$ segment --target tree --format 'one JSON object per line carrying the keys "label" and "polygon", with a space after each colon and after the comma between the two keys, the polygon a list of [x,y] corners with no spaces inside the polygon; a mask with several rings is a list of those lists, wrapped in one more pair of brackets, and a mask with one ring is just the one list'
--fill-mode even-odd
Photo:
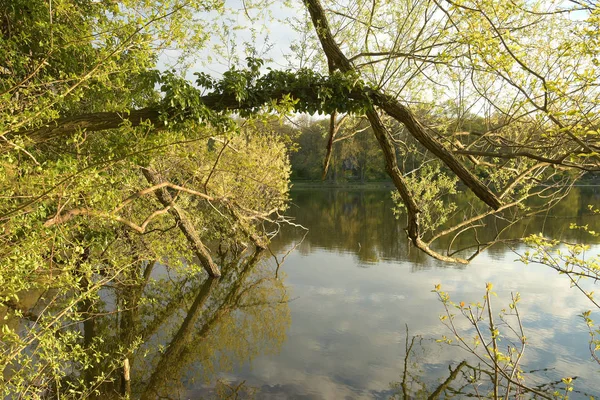
{"label": "tree", "polygon": [[291,140],[294,147],[290,155],[290,160],[292,167],[292,179],[301,179],[318,180],[324,178],[331,179],[345,173],[344,178],[359,180],[362,184],[368,179],[381,180],[386,178],[384,163],[379,156],[379,147],[373,135],[367,122],[362,118],[357,118],[347,115],[338,125],[338,131],[335,138],[331,142],[331,152],[329,156],[327,171],[324,171],[324,162],[327,158],[327,151],[329,143],[327,143],[328,127],[328,121],[320,120],[310,122],[304,118],[294,123],[297,132]]}
{"label": "tree", "polygon": [[[65,351],[84,338],[60,335],[62,326],[85,321],[93,312],[99,289],[156,259],[175,267],[193,268],[196,260],[213,277],[222,273],[210,252],[219,247],[233,252],[250,244],[265,247],[269,231],[261,224],[284,222],[289,167],[284,146],[263,122],[276,113],[325,113],[330,118],[324,164],[326,170],[336,140],[344,136],[340,125],[346,114],[367,119],[406,214],[408,239],[419,249],[440,260],[465,263],[503,237],[513,222],[556,204],[585,172],[598,170],[600,97],[597,83],[600,71],[598,60],[600,11],[594,2],[428,0],[327,2],[303,0],[307,18],[295,26],[309,27],[295,46],[312,68],[268,70],[250,45],[246,66],[232,63],[219,79],[199,72],[194,84],[184,78],[187,64],[208,45],[223,16],[234,12],[217,0],[140,1],[136,0],[0,0],[0,99],[0,256],[0,300],[11,316],[26,316],[44,333],[21,339],[12,328],[4,332],[2,370],[10,369],[20,351],[34,345],[56,350],[56,358],[47,364],[59,377]],[[467,188],[470,204],[448,218],[452,226],[432,226],[436,214],[454,200],[426,190],[434,182],[454,182],[455,177]],[[32,314],[19,303],[24,291],[68,292],[66,296],[47,297],[55,316]],[[481,242],[475,231],[488,217],[504,221],[494,238]],[[183,49],[178,63],[158,71],[159,60],[172,47]],[[245,2],[240,14],[250,18],[253,7],[268,9],[272,2]],[[451,246],[471,232],[470,244],[458,249]],[[437,243],[445,238],[450,245],[442,251]],[[422,207],[432,197],[436,207]],[[532,29],[542,40],[531,40]],[[197,23],[202,17],[216,23]]]}
{"label": "tree", "polygon": [[[236,110],[244,115],[257,111],[273,100],[282,102],[276,109],[331,113],[365,113],[384,153],[388,169],[407,211],[409,239],[421,250],[442,260],[466,262],[464,258],[455,257],[432,250],[433,238],[424,239],[417,199],[408,185],[400,168],[394,140],[385,121],[395,121],[451,173],[456,175],[491,211],[479,209],[477,214],[463,218],[471,222],[443,231],[444,235],[467,231],[488,214],[506,214],[521,206],[528,197],[547,196],[550,189],[542,191],[531,188],[544,181],[556,189],[550,205],[562,196],[566,188],[585,171],[597,169],[597,89],[593,82],[598,72],[593,49],[598,12],[591,4],[577,3],[569,7],[541,2],[504,5],[422,1],[410,2],[394,8],[389,2],[376,3],[369,8],[361,2],[351,4],[367,16],[352,16],[334,8],[325,9],[319,1],[306,1],[305,6],[316,29],[318,41],[327,60],[328,76],[304,70],[297,73],[272,71],[264,76],[259,75],[260,62],[251,61],[247,70],[231,69],[219,82],[201,74],[197,84],[213,92],[203,96],[192,86],[169,76],[162,77],[164,97],[159,103],[132,110],[125,118],[134,127],[143,121],[176,125],[179,120],[203,119],[217,125],[225,124],[222,112]],[[10,131],[3,136],[9,140],[45,140],[56,135],[63,137],[82,128],[90,132],[116,127],[124,120],[117,112],[59,118],[47,127]],[[418,101],[431,107],[430,116],[448,102],[437,103],[437,99],[456,98],[452,121],[440,121],[440,126],[428,126],[404,103]],[[487,122],[485,132],[448,132],[448,128],[457,129],[473,107],[481,107]],[[528,41],[526,26],[542,32],[573,31],[575,36],[552,35],[554,43]],[[425,79],[430,81],[428,93],[417,90]],[[339,40],[348,43],[343,53],[333,32],[339,32]],[[568,16],[574,11],[587,14],[583,20]],[[350,41],[345,35],[364,37],[364,41]],[[477,244],[474,256],[488,244]]]}
{"label": "tree", "polygon": [[[224,12],[222,3],[207,1],[144,2],[76,1],[3,1],[1,26],[0,133],[3,142],[0,158],[0,258],[0,299],[3,315],[9,322],[3,326],[0,365],[4,377],[0,386],[4,397],[19,393],[35,395],[50,391],[74,390],[73,394],[88,393],[109,376],[91,360],[102,356],[93,334],[101,328],[92,316],[101,308],[101,289],[135,278],[147,264],[157,261],[168,265],[172,272],[183,268],[198,273],[197,264],[213,276],[220,276],[227,264],[214,262],[214,246],[234,252],[245,246],[265,247],[267,236],[260,224],[285,208],[289,168],[284,145],[272,131],[259,123],[260,116],[248,118],[242,127],[223,117],[223,129],[183,120],[176,128],[166,130],[165,123],[123,123],[122,113],[162,101],[155,85],[168,82],[172,100],[178,90],[187,88],[174,72],[161,76],[154,70],[160,53],[170,46],[184,46],[191,54],[208,40],[203,26],[193,23],[195,12]],[[70,134],[27,137],[25,130],[48,129],[53,118],[67,118],[75,122],[87,113],[103,116],[117,115],[116,120],[100,117],[95,122],[114,124],[112,129],[97,131],[78,128]],[[34,308],[24,300],[37,292],[41,309]],[[81,377],[68,377],[68,366],[81,366]],[[125,358],[116,356],[109,367],[116,368]]]}
{"label": "tree", "polygon": [[297,137],[296,143],[298,147],[297,151],[290,155],[290,161],[292,165],[292,177],[298,179],[307,179],[316,180],[320,178],[322,173],[322,165],[325,153],[324,140],[324,130],[323,123],[311,123],[308,121],[301,121],[298,130],[300,131]]}

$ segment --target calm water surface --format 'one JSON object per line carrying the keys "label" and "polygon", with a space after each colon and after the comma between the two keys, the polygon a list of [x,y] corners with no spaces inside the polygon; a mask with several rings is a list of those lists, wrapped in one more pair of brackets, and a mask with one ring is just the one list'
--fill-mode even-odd
{"label": "calm water surface", "polygon": [[[184,397],[215,395],[215,376],[230,386],[224,392],[254,388],[257,398],[290,399],[361,399],[402,397],[402,383],[409,396],[425,397],[449,376],[449,370],[464,359],[470,360],[466,351],[434,341],[444,335],[451,335],[438,319],[444,309],[432,289],[437,283],[457,301],[481,301],[487,282],[493,282],[497,297],[493,300],[497,310],[508,305],[511,292],[521,292],[520,309],[529,344],[522,362],[524,371],[538,370],[527,377],[530,385],[538,385],[577,375],[574,398],[600,394],[600,366],[590,359],[587,328],[577,315],[591,307],[585,298],[568,284],[567,279],[547,267],[519,263],[515,252],[506,246],[493,247],[466,267],[436,261],[409,247],[400,223],[393,218],[389,190],[334,190],[305,189],[292,191],[293,205],[289,211],[297,223],[310,229],[301,244],[287,256],[277,274],[285,284],[277,289],[288,296],[289,302],[276,309],[265,307],[255,316],[277,332],[248,334],[242,325],[232,333],[244,336],[249,347],[262,349],[254,353],[228,358],[230,370],[185,383]],[[574,241],[586,238],[580,232],[569,229],[569,222],[594,224],[598,221],[586,214],[586,204],[599,204],[600,189],[589,188],[574,191],[564,204],[550,215],[517,224],[516,229]],[[273,242],[272,249],[280,258],[301,241],[305,233],[302,229],[286,228]],[[207,369],[197,361],[186,369]],[[277,264],[271,259],[267,268],[273,274]],[[287,314],[278,319],[272,312]],[[240,315],[248,311],[243,309],[236,311]]]}

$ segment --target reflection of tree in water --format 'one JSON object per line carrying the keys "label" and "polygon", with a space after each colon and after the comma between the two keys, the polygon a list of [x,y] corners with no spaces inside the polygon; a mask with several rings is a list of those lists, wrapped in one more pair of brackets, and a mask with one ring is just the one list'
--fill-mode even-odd
{"label": "reflection of tree in water", "polygon": [[[406,238],[401,225],[391,217],[392,200],[387,189],[373,191],[349,190],[302,190],[294,191],[292,201],[295,207],[290,208],[289,213],[296,218],[296,222],[310,229],[305,241],[299,248],[301,254],[311,253],[313,247],[355,253],[362,264],[372,264],[381,259],[397,259],[398,255],[406,253]],[[283,234],[273,239],[272,248],[285,247],[287,242],[298,240],[305,233],[287,226]]]}
{"label": "reflection of tree in water", "polygon": [[[394,206],[389,190],[300,189],[291,192],[293,205],[289,211],[295,222],[309,228],[309,233],[299,249],[301,254],[309,254],[319,248],[355,254],[361,266],[368,266],[381,260],[410,261],[413,267],[419,269],[441,264],[409,245],[404,232],[405,221],[394,218],[391,210]],[[594,219],[586,212],[588,204],[596,204],[599,194],[597,188],[573,188],[568,196],[550,211],[530,218],[508,222],[492,217],[479,221],[481,225],[477,230],[469,230],[455,237],[442,237],[434,243],[437,250],[467,248],[471,249],[479,244],[511,238],[520,238],[533,233],[542,232],[549,237],[572,241],[583,241],[584,232],[568,229],[571,223],[582,225],[600,222],[598,217]],[[274,239],[271,247],[276,250],[288,246],[290,242],[298,241],[306,232],[292,227],[285,227],[282,234]],[[474,202],[471,194],[467,193],[457,199],[457,211],[445,225],[451,226],[462,221],[464,210],[470,210]],[[491,257],[503,256],[507,250],[498,244],[487,249]]]}
{"label": "reflection of tree in water", "polygon": [[[139,275],[134,274],[106,289],[103,297],[104,301],[87,307],[90,317],[83,326],[84,347],[95,348],[100,347],[103,356],[84,371],[73,370],[68,379],[75,380],[81,375],[90,383],[102,376],[103,383],[96,387],[98,399],[123,395],[146,399],[183,397],[193,382],[210,384],[216,373],[226,371],[265,352],[277,352],[284,340],[291,321],[286,290],[282,281],[275,278],[273,269],[264,263],[265,251],[257,251],[252,254],[223,260],[223,276],[219,279],[207,278],[205,274],[173,274],[157,263],[148,263]],[[110,304],[115,304],[121,312],[112,312]]]}
{"label": "reflection of tree in water", "polygon": [[[552,394],[559,389],[564,394],[564,383],[560,380],[549,380],[545,375],[548,369],[535,370],[524,373],[523,379],[530,378],[534,376],[541,382],[530,387],[536,394],[514,384],[507,387],[505,381],[501,381],[495,385],[493,370],[488,369],[480,363],[470,360],[457,361],[443,367],[443,371],[436,381],[432,381],[430,374],[432,370],[428,360],[434,348],[446,345],[424,339],[418,335],[410,336],[407,328],[405,342],[405,355],[401,364],[401,370],[398,381],[390,382],[390,391],[385,393],[390,400],[425,399],[430,400],[452,398],[491,398],[495,386],[499,398],[519,399],[524,398],[559,398]],[[573,389],[571,393],[585,396],[589,398],[588,394]]]}
{"label": "reflection of tree in water", "polygon": [[[277,351],[285,339],[285,334],[290,322],[287,293],[281,280],[275,279],[273,271],[259,262],[263,254],[255,253],[243,260],[236,260],[225,270],[222,279],[216,284],[211,279],[203,282],[183,321],[177,325],[177,331],[168,344],[164,353],[154,355],[149,362],[153,368],[142,365],[133,372],[142,374],[146,371],[153,371],[145,382],[140,382],[141,398],[154,398],[159,394],[169,394],[181,381],[181,372],[193,362],[201,363],[198,376],[190,377],[188,373],[187,379],[210,379],[215,372],[231,369],[237,363],[249,360],[258,355],[267,352]],[[152,339],[140,350],[145,351],[151,348]]]}

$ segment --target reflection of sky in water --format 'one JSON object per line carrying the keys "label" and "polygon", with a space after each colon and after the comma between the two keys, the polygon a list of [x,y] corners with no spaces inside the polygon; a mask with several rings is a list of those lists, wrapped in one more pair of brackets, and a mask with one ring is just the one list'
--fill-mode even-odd
{"label": "reflection of sky in water", "polygon": [[[299,250],[289,255],[283,268],[291,294],[292,324],[281,352],[275,355],[259,357],[226,378],[233,380],[246,379],[248,385],[262,387],[260,398],[388,398],[391,382],[399,382],[403,369],[407,325],[410,334],[433,339],[449,333],[438,319],[443,310],[432,289],[437,282],[456,301],[468,303],[481,300],[485,290],[485,282],[493,282],[498,297],[493,300],[496,312],[510,303],[510,292],[521,292],[522,299],[519,304],[528,343],[522,365],[525,371],[542,368],[550,369],[528,383],[539,383],[567,376],[579,376],[575,388],[596,395],[600,393],[595,387],[600,373],[600,366],[590,360],[587,331],[583,322],[577,315],[591,307],[577,289],[570,289],[567,279],[547,267],[536,265],[526,265],[513,261],[518,257],[509,250],[480,255],[470,266],[457,268],[435,261],[427,261],[427,269],[416,269],[413,263],[406,260],[391,261],[380,258],[377,263],[367,266],[353,253],[339,248],[330,250],[312,241]],[[462,350],[426,340],[417,352],[419,365],[413,365],[413,373],[418,373],[431,390],[448,375],[448,364],[455,365],[468,355]]]}

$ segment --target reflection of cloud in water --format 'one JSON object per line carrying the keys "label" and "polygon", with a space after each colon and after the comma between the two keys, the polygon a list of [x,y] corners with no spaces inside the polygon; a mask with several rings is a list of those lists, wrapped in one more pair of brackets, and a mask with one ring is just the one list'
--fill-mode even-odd
{"label": "reflection of cloud in water", "polygon": [[[586,300],[575,290],[571,290],[563,277],[543,266],[515,264],[513,254],[509,253],[499,262],[484,255],[466,269],[440,268],[413,273],[408,263],[381,263],[369,269],[356,269],[353,255],[318,251],[307,257],[296,253],[290,255],[284,267],[294,300],[291,304],[293,323],[280,355],[261,358],[245,368],[241,376],[273,390],[294,389],[289,398],[323,395],[309,398],[374,398],[376,393],[386,393],[390,382],[398,381],[403,368],[405,324],[409,326],[411,335],[421,334],[428,339],[450,334],[438,319],[443,310],[431,288],[438,283],[457,301],[474,302],[482,300],[486,282],[494,282],[494,290],[498,295],[494,302],[496,312],[509,304],[511,291],[521,292],[520,312],[523,317],[528,344],[523,363],[525,369],[550,368],[536,383],[575,374],[582,376],[576,387],[593,391],[596,369],[589,361],[586,330],[576,315],[586,308]],[[447,376],[447,367],[466,357],[467,353],[455,347],[437,345],[429,341],[420,359],[421,377],[431,385]],[[468,323],[457,318],[457,324],[466,330]]]}
{"label": "reflection of cloud in water", "polygon": [[[510,292],[521,292],[519,307],[528,341],[523,363],[524,370],[549,368],[529,382],[541,383],[567,376],[580,375],[575,387],[593,391],[599,367],[590,362],[587,331],[577,314],[589,308],[587,301],[577,290],[571,289],[565,277],[546,267],[515,262],[518,256],[501,245],[481,255],[469,266],[458,266],[435,261],[414,249],[409,249],[399,223],[389,216],[390,203],[385,192],[356,194],[308,191],[296,195],[296,203],[306,203],[313,212],[297,214],[297,222],[312,229],[298,251],[290,254],[281,270],[286,271],[291,301],[292,322],[287,339],[279,354],[261,356],[226,378],[231,381],[247,380],[248,384],[262,389],[257,398],[297,399],[390,398],[390,382],[399,382],[403,370],[407,324],[411,335],[420,335],[424,338],[414,356],[411,371],[431,388],[448,376],[448,365],[455,366],[469,354],[456,347],[435,343],[434,339],[450,334],[438,319],[443,309],[432,290],[435,284],[442,283],[442,290],[449,292],[454,301],[481,302],[486,282],[494,282],[494,310],[496,314],[510,303]],[[286,249],[297,240],[294,233],[285,231],[273,243],[273,250]],[[573,235],[564,229],[564,220],[546,220],[545,231]],[[342,213],[336,202],[346,200],[357,206]],[[456,324],[467,332],[472,332],[467,321],[457,317]],[[509,338],[504,338],[500,346],[508,346]]]}

